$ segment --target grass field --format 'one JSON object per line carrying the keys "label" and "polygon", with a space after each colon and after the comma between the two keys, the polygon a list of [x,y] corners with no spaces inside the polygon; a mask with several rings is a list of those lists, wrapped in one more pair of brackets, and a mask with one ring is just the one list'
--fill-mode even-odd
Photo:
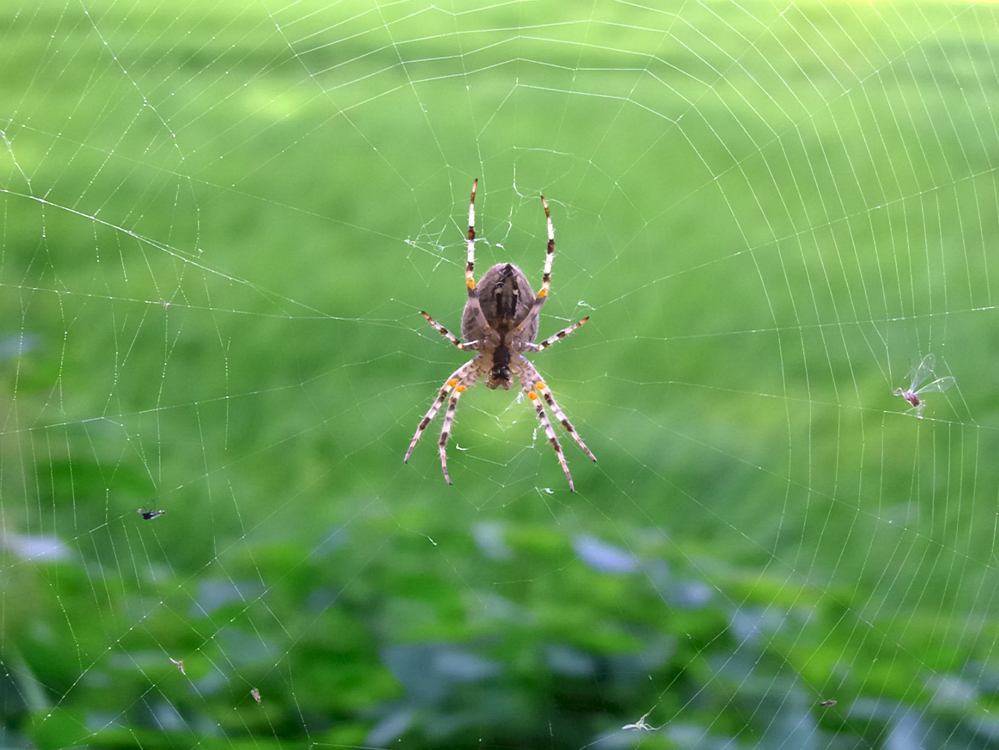
{"label": "grass field", "polygon": [[[67,4],[51,2],[0,9],[0,375],[4,424],[0,439],[0,690],[5,744],[45,747],[626,747],[987,747],[999,744],[996,498],[999,494],[993,241],[999,231],[997,17],[993,7],[940,2],[683,5],[669,12],[618,4],[578,9],[526,3],[461,10],[399,4]],[[479,177],[477,268],[513,261],[539,283],[546,239],[540,191],[549,201],[559,248],[541,337],[589,314],[589,325],[533,359],[599,462],[563,441],[578,492],[572,495],[529,406],[507,393],[475,388],[463,397],[449,448],[451,488],[442,480],[432,425],[406,466],[401,456],[442,381],[465,359],[419,317],[424,309],[457,334],[462,307],[468,191]],[[930,397],[921,421],[892,392],[930,351],[958,387]],[[655,732],[618,732],[650,709]],[[147,523],[136,507],[168,511]]]}

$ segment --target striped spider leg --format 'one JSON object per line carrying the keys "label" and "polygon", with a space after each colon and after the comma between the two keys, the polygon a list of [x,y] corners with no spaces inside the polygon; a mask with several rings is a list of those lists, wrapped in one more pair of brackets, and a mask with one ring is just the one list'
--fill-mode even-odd
{"label": "striped spider leg", "polygon": [[550,390],[532,363],[518,355],[518,360],[513,366],[514,372],[521,384],[523,391],[534,406],[538,419],[542,426],[549,441],[556,453],[571,490],[574,491],[574,484],[563,451],[542,404],[542,399],[561,425],[583,451],[596,463],[596,458],[586,445],[555,400]]}
{"label": "striped spider leg", "polygon": [[403,460],[407,463],[417,443],[444,403],[450,397],[439,441],[439,452],[444,476],[448,484],[452,484],[447,470],[446,447],[460,395],[479,380],[483,373],[483,359],[480,355],[456,370],[447,380],[441,388],[437,397],[419,424],[415,434]]}
{"label": "striped spider leg", "polygon": [[527,343],[523,346],[525,351],[534,352],[538,352],[543,350],[560,340],[566,337],[588,322],[589,318],[588,316],[581,320],[561,330],[540,343]]}

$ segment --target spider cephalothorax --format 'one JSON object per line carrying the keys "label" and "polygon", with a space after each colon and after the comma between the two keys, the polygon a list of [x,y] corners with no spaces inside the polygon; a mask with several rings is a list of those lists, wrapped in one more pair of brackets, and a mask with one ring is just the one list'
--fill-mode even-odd
{"label": "spider cephalothorax", "polygon": [[486,382],[486,386],[492,389],[501,387],[505,390],[509,390],[511,383],[511,375],[509,367],[511,360],[511,351],[509,347],[501,344],[494,350],[492,367]]}
{"label": "spider cephalothorax", "polygon": [[563,452],[542,404],[542,399],[561,424],[592,460],[597,461],[559,407],[535,368],[522,354],[540,351],[568,335],[587,322],[586,318],[562,330],[540,343],[536,343],[540,311],[548,295],[555,244],[553,227],[547,202],[541,197],[547,219],[548,243],[541,290],[535,295],[525,275],[517,266],[508,263],[493,265],[476,284],[474,278],[475,200],[476,180],[471,191],[465,277],[468,296],[462,319],[463,343],[424,311],[420,313],[445,337],[460,350],[477,352],[475,357],[452,374],[441,389],[436,399],[420,423],[405,457],[407,462],[418,440],[450,395],[439,443],[439,451],[445,479],[450,484],[445,450],[460,394],[484,377],[487,387],[509,389],[514,376],[520,381],[522,389],[533,404],[540,422],[557,455],[572,491],[574,486]]}

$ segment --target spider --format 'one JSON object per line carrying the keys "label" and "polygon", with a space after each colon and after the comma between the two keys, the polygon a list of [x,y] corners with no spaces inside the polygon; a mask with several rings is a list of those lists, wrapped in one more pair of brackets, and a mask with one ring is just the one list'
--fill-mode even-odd
{"label": "spider", "polygon": [[424,311],[420,314],[443,336],[460,350],[476,352],[475,357],[451,374],[420,423],[404,458],[406,463],[418,441],[445,402],[449,400],[438,445],[445,480],[451,484],[447,468],[446,448],[460,395],[484,377],[487,388],[511,388],[512,376],[517,378],[523,391],[534,406],[538,418],[565,474],[570,490],[574,491],[573,481],[561,447],[544,408],[543,401],[567,432],[592,460],[596,460],[556,402],[550,390],[532,364],[522,354],[529,352],[540,352],[588,322],[588,316],[536,344],[540,311],[548,296],[555,243],[553,226],[547,201],[541,196],[547,221],[548,241],[541,288],[536,297],[523,271],[515,265],[507,263],[492,266],[476,284],[474,279],[475,199],[477,179],[473,183],[470,197],[465,276],[468,298],[462,317],[463,343]]}

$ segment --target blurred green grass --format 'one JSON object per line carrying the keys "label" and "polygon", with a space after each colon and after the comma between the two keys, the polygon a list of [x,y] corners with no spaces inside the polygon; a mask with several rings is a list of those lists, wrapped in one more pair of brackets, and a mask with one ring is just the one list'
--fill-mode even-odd
{"label": "blurred green grass", "polygon": [[[643,738],[649,746],[686,746],[684,724],[765,747],[797,742],[775,726],[809,726],[818,745],[837,735],[876,747],[910,710],[959,747],[985,746],[994,694],[983,688],[966,704],[940,705],[935,679],[994,681],[995,382],[981,356],[995,336],[988,249],[996,228],[995,13],[986,7],[926,3],[761,5],[740,16],[703,4],[674,18],[623,6],[545,11],[503,6],[448,18],[399,6],[297,4],[271,14],[258,7],[106,4],[85,15],[56,3],[3,11],[2,284],[3,335],[39,337],[38,348],[4,364],[5,416],[0,473],[5,534],[60,538],[69,554],[56,562],[3,546],[6,726],[44,747],[131,744],[144,727],[202,745],[289,739],[360,745],[387,719],[412,715],[402,735],[426,747],[487,737],[492,745],[580,747],[655,707],[674,729]],[[400,457],[441,380],[463,360],[417,314],[423,308],[457,331],[462,305],[463,228],[469,183],[480,176],[478,267],[509,259],[537,277],[543,257],[542,189],[551,203],[559,250],[541,335],[591,313],[591,324],[536,360],[600,463],[565,446],[579,492],[572,497],[528,407],[478,387],[464,398],[451,445],[451,488],[440,477],[432,427],[406,467]],[[959,396],[933,398],[928,420],[914,421],[891,394],[930,345],[958,378]],[[578,540],[595,535],[641,561],[629,575],[610,576],[587,565]],[[830,692],[861,708],[812,716]],[[431,666],[451,660],[481,676],[463,681]],[[168,509],[156,522],[141,523],[136,506]],[[185,653],[190,683],[166,659]]]}

